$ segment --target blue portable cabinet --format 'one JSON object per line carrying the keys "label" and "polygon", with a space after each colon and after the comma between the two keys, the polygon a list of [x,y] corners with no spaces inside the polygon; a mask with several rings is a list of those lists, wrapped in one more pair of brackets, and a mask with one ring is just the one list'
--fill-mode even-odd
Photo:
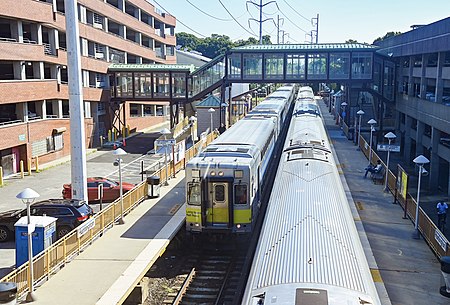
{"label": "blue portable cabinet", "polygon": [[[31,216],[31,224],[34,224],[35,228],[32,234],[32,242],[33,256],[35,256],[50,246],[56,239],[56,222],[57,218],[46,216]],[[16,254],[16,268],[28,261],[28,231],[27,216],[24,216],[17,221],[15,225]]]}

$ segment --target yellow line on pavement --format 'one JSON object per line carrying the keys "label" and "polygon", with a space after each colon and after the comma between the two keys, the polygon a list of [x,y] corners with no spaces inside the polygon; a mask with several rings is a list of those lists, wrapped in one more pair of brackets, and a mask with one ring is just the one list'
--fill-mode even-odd
{"label": "yellow line on pavement", "polygon": [[363,204],[359,201],[357,201],[356,204],[357,209],[360,210],[364,210]]}
{"label": "yellow line on pavement", "polygon": [[381,275],[378,269],[371,269],[373,268],[370,269],[372,277],[374,281],[375,282],[383,283],[382,279]]}

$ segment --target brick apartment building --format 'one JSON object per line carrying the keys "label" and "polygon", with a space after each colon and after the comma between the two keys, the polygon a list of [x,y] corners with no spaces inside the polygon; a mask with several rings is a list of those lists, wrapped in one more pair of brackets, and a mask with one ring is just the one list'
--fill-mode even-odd
{"label": "brick apartment building", "polygon": [[[5,175],[18,172],[20,160],[24,161],[26,167],[29,159],[39,156],[39,162],[44,163],[68,155],[70,151],[70,136],[67,65],[64,5],[64,0],[1,0],[0,5],[0,163]],[[113,116],[109,111],[110,83],[107,72],[111,63],[175,63],[175,18],[158,10],[146,0],[78,0],[78,7],[86,139],[87,147],[97,144],[100,136],[105,136],[110,127]],[[148,111],[149,115],[139,119],[139,124],[150,126],[165,120],[167,102],[150,102],[155,111]],[[133,116],[127,113],[131,117],[127,122],[133,129]]]}

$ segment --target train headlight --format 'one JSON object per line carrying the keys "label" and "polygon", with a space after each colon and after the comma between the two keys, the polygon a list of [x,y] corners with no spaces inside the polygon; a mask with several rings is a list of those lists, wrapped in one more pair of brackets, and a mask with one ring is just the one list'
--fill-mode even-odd
{"label": "train headlight", "polygon": [[194,225],[195,227],[199,227],[200,226],[199,223],[195,223]]}
{"label": "train headlight", "polygon": [[215,171],[211,171],[210,174],[211,176],[215,176],[216,174],[216,172]]}
{"label": "train headlight", "polygon": [[236,225],[237,229],[240,229],[242,227],[240,226],[242,225],[238,224]]}
{"label": "train headlight", "polygon": [[218,176],[223,176],[224,174],[224,172],[223,171],[219,171],[218,174]]}

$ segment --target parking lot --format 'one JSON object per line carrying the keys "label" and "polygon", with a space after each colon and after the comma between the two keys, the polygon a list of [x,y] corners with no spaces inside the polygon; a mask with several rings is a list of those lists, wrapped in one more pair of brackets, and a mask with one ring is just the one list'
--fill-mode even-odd
{"label": "parking lot", "polygon": [[[32,172],[31,176],[25,176],[23,180],[18,176],[12,177],[5,179],[5,184],[0,190],[0,212],[16,209],[24,209],[26,206],[20,200],[16,198],[16,195],[26,188],[31,188],[40,194],[39,200],[55,198],[62,198],[62,187],[64,183],[70,183],[71,178],[70,174],[71,168],[70,160],[66,159],[48,164],[42,166],[42,171],[38,173]],[[143,133],[127,140],[126,147],[122,147],[128,154],[122,157],[123,161],[122,171],[123,181],[136,184],[147,178],[146,175],[141,175],[142,168],[151,172],[164,165],[164,155],[160,154],[154,154],[153,147],[154,140],[159,137],[159,133]],[[112,164],[116,158],[110,149],[103,150],[89,150],[87,157],[87,177],[105,177],[118,182],[118,168]],[[15,241],[8,241],[10,242],[0,243],[0,277],[10,272],[15,262]],[[100,203],[90,203],[95,212],[100,210]]]}

